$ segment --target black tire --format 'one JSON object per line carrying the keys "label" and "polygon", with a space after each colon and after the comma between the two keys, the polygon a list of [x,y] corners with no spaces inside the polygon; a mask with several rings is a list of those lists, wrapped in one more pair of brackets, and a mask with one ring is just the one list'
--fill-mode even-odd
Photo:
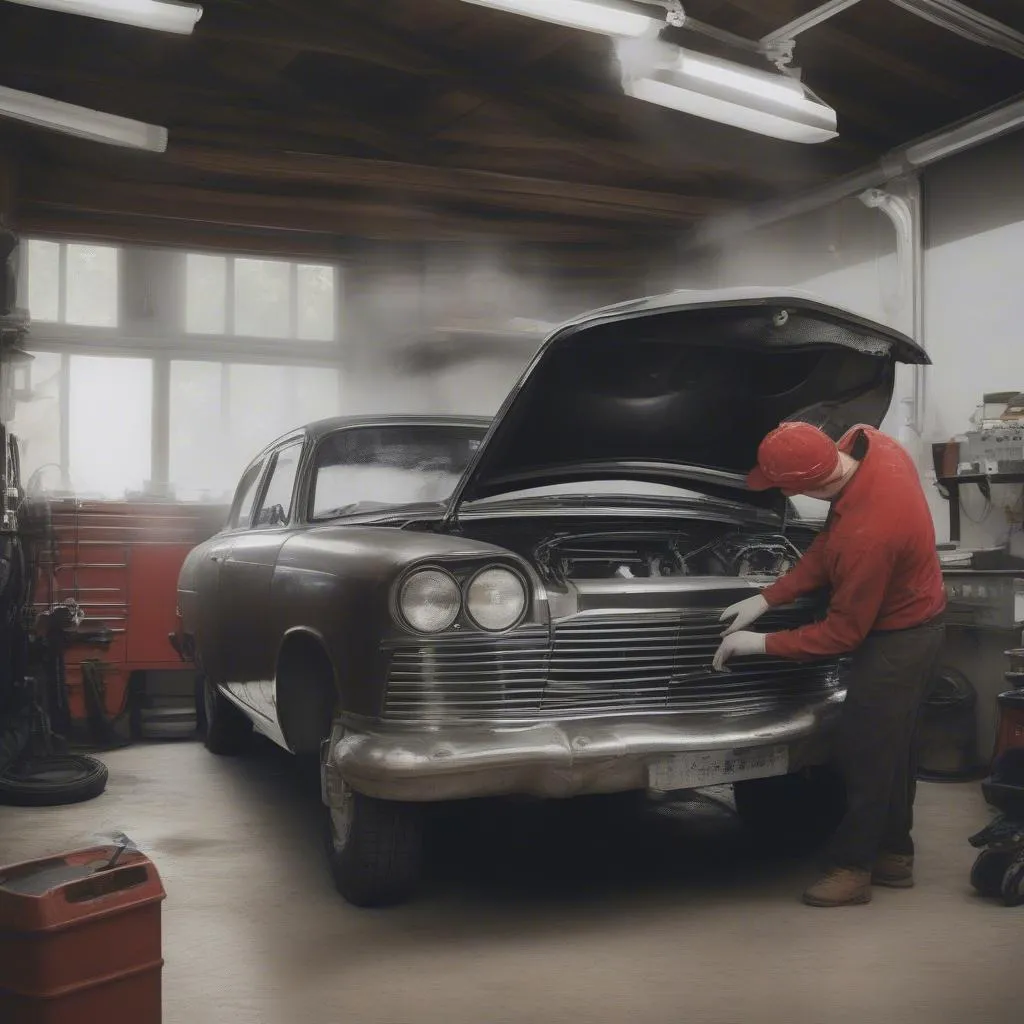
{"label": "black tire", "polygon": [[346,795],[348,825],[342,835],[336,826],[336,816],[329,807],[323,809],[325,845],[329,867],[336,888],[346,901],[357,907],[379,907],[395,905],[411,898],[419,886],[423,861],[423,820],[420,806],[380,800],[349,791]]}
{"label": "black tire", "polygon": [[252,722],[233,704],[224,696],[208,677],[204,676],[202,680],[204,736],[204,743],[209,752],[222,756],[232,756],[244,752],[250,741],[253,729]]}
{"label": "black tire", "polygon": [[970,880],[972,886],[980,896],[991,898],[1000,898],[1003,894],[1003,884],[1004,878],[1013,859],[1013,853],[1009,851],[986,849],[979,854],[972,866]]}
{"label": "black tire", "polygon": [[797,849],[818,845],[829,837],[839,825],[846,810],[845,788],[839,775],[825,768],[815,768],[803,773],[739,782],[734,785],[736,811],[745,828],[760,839],[782,849]]}
{"label": "black tire", "polygon": [[1024,851],[1020,851],[1007,868],[1001,881],[1001,895],[1005,906],[1012,907],[1024,905]]}
{"label": "black tire", "polygon": [[0,778],[0,804],[28,807],[56,806],[81,802],[95,798],[105,790],[108,779],[108,769],[101,761],[85,755],[54,755],[26,759],[11,767]]}

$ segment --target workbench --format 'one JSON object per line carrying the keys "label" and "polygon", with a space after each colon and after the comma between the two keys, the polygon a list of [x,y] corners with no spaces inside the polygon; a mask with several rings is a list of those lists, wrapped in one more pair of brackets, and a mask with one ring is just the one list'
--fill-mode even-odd
{"label": "workbench", "polygon": [[949,541],[957,544],[961,538],[961,514],[960,491],[963,485],[976,484],[986,500],[991,500],[991,487],[995,484],[1024,484],[1024,473],[1012,473],[982,474],[967,474],[937,478],[936,482],[940,493],[949,503]]}

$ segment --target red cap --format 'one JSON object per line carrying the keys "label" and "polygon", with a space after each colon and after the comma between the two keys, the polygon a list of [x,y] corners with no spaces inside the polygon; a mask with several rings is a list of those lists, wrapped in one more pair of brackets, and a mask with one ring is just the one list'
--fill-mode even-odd
{"label": "red cap", "polygon": [[758,464],[748,475],[748,486],[756,492],[778,487],[788,496],[816,489],[827,482],[839,466],[839,450],[834,441],[816,427],[803,422],[787,422],[768,434],[758,448]]}

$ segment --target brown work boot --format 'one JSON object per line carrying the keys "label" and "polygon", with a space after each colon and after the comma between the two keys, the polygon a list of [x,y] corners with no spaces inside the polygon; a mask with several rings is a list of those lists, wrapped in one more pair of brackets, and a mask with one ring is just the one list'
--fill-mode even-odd
{"label": "brown work boot", "polygon": [[894,888],[909,888],[914,886],[913,870],[914,856],[884,853],[879,855],[874,864],[871,880],[873,884]]}
{"label": "brown work boot", "polygon": [[810,906],[823,907],[835,907],[869,903],[872,897],[871,886],[871,873],[865,870],[836,868],[830,871],[803,894],[803,901]]}

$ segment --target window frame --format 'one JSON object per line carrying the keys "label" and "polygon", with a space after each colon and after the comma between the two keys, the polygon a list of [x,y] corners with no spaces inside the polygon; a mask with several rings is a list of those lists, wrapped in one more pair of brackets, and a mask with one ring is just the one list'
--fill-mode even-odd
{"label": "window frame", "polygon": [[[33,235],[19,238],[18,276],[16,291],[18,305],[28,310],[29,281],[31,274],[31,263],[28,253],[29,243],[35,241],[58,245],[57,297],[57,320],[36,320],[32,322],[33,335],[37,333],[74,337],[83,335],[97,337],[120,333],[125,323],[125,302],[126,254],[129,248],[124,245],[110,242]],[[67,320],[68,278],[68,246],[91,246],[113,250],[116,256],[115,295],[114,303],[115,321],[113,325],[80,324]],[[19,252],[23,244],[24,253]]]}
{"label": "window frame", "polygon": [[[157,497],[169,495],[176,482],[170,477],[171,363],[179,361],[209,362],[224,367],[234,364],[253,364],[323,370],[336,376],[339,401],[343,392],[343,353],[345,338],[345,264],[324,254],[287,254],[148,246],[50,235],[44,232],[24,236],[17,289],[19,307],[28,304],[27,243],[34,241],[56,243],[65,253],[67,245],[96,244],[118,250],[118,321],[116,327],[77,326],[58,321],[36,321],[27,347],[34,352],[50,352],[62,356],[64,368],[60,384],[59,464],[62,480],[68,480],[70,445],[68,422],[70,399],[69,374],[70,356],[81,355],[150,359],[152,363],[152,443],[147,491]],[[234,334],[189,334],[185,329],[185,259],[188,254],[222,256],[231,264],[237,258],[260,258],[289,264],[297,281],[299,266],[330,266],[333,276],[333,340],[309,341],[290,338],[257,338]],[[138,288],[155,299],[152,307],[142,311],[132,299]],[[62,295],[65,281],[62,270],[59,285]],[[292,517],[300,517],[302,509],[292,509]]]}
{"label": "window frame", "polygon": [[[232,350],[241,350],[242,345],[262,347],[306,347],[315,350],[339,344],[342,333],[340,316],[342,304],[339,292],[344,280],[341,266],[335,262],[318,262],[292,257],[190,250],[181,254],[180,323],[182,338],[187,345],[216,339]],[[276,263],[284,265],[288,271],[288,333],[283,336],[266,337],[237,332],[236,325],[238,317],[237,304],[236,265],[239,260]],[[225,259],[224,290],[224,331],[215,333],[191,332],[186,328],[188,296],[187,256],[216,257]],[[299,268],[304,266],[328,268],[332,275],[332,336],[326,339],[308,339],[299,336]]]}
{"label": "window frame", "polygon": [[[269,459],[266,453],[262,453],[249,464],[240,476],[231,505],[228,520],[227,530],[231,532],[250,529],[251,525],[243,527],[238,522],[243,500],[248,495],[248,488],[243,489],[246,481],[252,476],[254,481],[253,488],[253,511],[262,499],[262,492]],[[252,512],[249,517],[251,522]]]}
{"label": "window frame", "polygon": [[[258,500],[254,505],[253,516],[256,521],[250,523],[249,530],[262,532],[270,530],[286,528],[295,524],[295,510],[299,504],[299,495],[302,485],[302,475],[304,466],[305,446],[305,438],[293,436],[275,446],[268,456]],[[284,509],[285,516],[283,522],[262,524],[257,520],[263,511],[268,493],[281,456],[292,448],[298,449],[298,456],[290,493],[288,507]]]}

